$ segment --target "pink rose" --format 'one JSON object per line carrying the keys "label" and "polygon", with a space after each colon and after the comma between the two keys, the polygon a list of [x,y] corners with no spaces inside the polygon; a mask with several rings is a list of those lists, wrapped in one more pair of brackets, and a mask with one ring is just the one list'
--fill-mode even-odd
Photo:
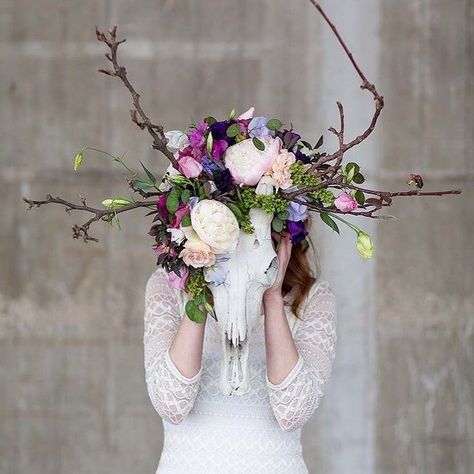
{"label": "pink rose", "polygon": [[183,260],[186,265],[194,267],[194,268],[207,267],[214,265],[216,261],[216,258],[209,245],[198,239],[186,241],[184,248],[179,255]]}
{"label": "pink rose", "polygon": [[275,185],[280,188],[285,189],[291,186],[293,182],[291,178],[290,167],[296,160],[295,154],[286,150],[283,150],[276,158],[272,165],[271,172],[271,176]]}
{"label": "pink rose", "polygon": [[189,276],[189,272],[188,268],[184,267],[181,267],[179,276],[173,271],[172,271],[168,273],[168,281],[171,287],[180,290],[185,290],[186,288],[187,281]]}
{"label": "pink rose", "polygon": [[182,156],[178,161],[180,171],[188,178],[194,178],[199,176],[203,168],[201,164],[191,156]]}
{"label": "pink rose", "polygon": [[255,147],[252,139],[247,139],[229,147],[225,152],[224,157],[225,166],[228,168],[236,184],[256,185],[264,174],[269,171],[278,154],[280,153],[282,142],[280,138],[275,138],[267,136],[263,136],[258,139],[264,143],[265,149],[261,151]]}
{"label": "pink rose", "polygon": [[337,209],[338,209],[343,212],[350,212],[356,208],[357,208],[358,204],[356,200],[350,195],[347,193],[343,192],[335,199],[334,203]]}

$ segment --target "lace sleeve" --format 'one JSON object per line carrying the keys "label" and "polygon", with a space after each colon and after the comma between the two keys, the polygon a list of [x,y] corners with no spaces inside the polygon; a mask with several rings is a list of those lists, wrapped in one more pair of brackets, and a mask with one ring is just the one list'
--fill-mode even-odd
{"label": "lace sleeve", "polygon": [[196,375],[190,378],[181,374],[171,359],[169,353],[169,349],[173,340],[181,319],[181,306],[176,291],[169,286],[166,271],[160,268],[153,272],[146,283],[145,296],[144,335],[143,339],[144,351],[145,378],[149,397],[155,409],[164,420],[177,425],[187,416],[193,405],[198,391],[202,367]]}
{"label": "lace sleeve", "polygon": [[302,426],[311,416],[314,411],[319,405],[320,400],[323,395],[325,385],[330,375],[333,360],[335,355],[336,331],[336,299],[333,291],[326,280],[322,280],[316,284],[308,299],[294,336],[294,340],[299,354],[297,363],[284,380],[277,385],[270,382],[267,375],[266,379],[270,402],[276,418],[281,428],[286,431],[292,431]]}

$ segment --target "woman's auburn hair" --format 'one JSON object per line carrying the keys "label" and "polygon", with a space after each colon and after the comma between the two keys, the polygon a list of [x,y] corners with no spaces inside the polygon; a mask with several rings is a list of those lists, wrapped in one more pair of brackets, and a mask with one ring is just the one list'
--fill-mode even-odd
{"label": "woman's auburn hair", "polygon": [[[307,240],[292,245],[291,255],[285,275],[282,287],[282,290],[285,295],[293,289],[294,293],[291,303],[291,309],[294,315],[299,319],[299,311],[302,303],[308,294],[312,286],[319,277],[319,264],[315,253],[316,278],[311,269],[307,254],[310,244],[314,248],[308,235]],[[310,222],[309,218],[305,227],[309,227]]]}

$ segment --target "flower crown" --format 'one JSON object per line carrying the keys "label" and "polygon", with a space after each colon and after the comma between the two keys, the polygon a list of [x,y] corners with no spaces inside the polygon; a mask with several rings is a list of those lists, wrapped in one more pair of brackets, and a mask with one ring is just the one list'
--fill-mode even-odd
{"label": "flower crown", "polygon": [[[236,118],[234,110],[226,120],[217,121],[213,116],[191,125],[186,132],[174,131],[164,132],[163,126],[152,122],[140,104],[140,96],[130,81],[126,68],[118,61],[118,48],[126,39],[117,40],[117,26],[105,33],[96,28],[97,39],[109,48],[105,55],[112,68],[98,70],[107,75],[119,78],[131,94],[133,106],[131,120],[153,138],[152,147],[162,153],[171,163],[161,183],[157,184],[156,176],[140,162],[146,175],[143,179],[135,173],[128,183],[132,190],[145,199],[114,198],[103,200],[103,210],[89,206],[82,195],[80,205],[48,194],[45,200],[33,200],[23,197],[30,208],[52,203],[66,206],[66,211],[79,210],[94,214],[86,223],[72,226],[73,238],[81,238],[86,242],[99,240],[89,234],[90,225],[100,220],[120,226],[119,214],[138,208],[149,208],[154,223],[149,233],[157,238],[153,249],[158,255],[158,263],[167,270],[171,285],[187,292],[190,297],[186,305],[186,314],[196,322],[205,321],[205,312],[212,313],[212,297],[208,284],[222,285],[226,278],[221,265],[235,249],[240,232],[253,233],[250,211],[256,208],[272,215],[271,226],[275,232],[289,232],[293,244],[304,243],[307,235],[305,225],[310,211],[318,214],[323,222],[336,232],[340,233],[337,221],[344,223],[356,233],[356,248],[361,257],[368,258],[374,253],[371,238],[358,227],[342,218],[341,214],[388,219],[394,216],[377,214],[383,207],[391,205],[395,196],[440,196],[446,194],[460,194],[461,190],[421,192],[424,183],[420,174],[411,174],[407,182],[417,189],[392,192],[361,187],[364,177],[357,162],[343,163],[344,154],[367,139],[374,130],[385,102],[373,83],[369,82],[334,25],[317,2],[309,0],[332,30],[361,81],[361,89],[369,92],[374,100],[375,108],[367,128],[350,140],[346,140],[344,107],[338,102],[340,126],[328,128],[338,139],[338,149],[331,153],[321,152],[323,137],[314,145],[301,139],[300,135],[277,119],[255,116],[253,107]],[[121,157],[93,148],[85,147],[74,157],[74,171],[82,165],[86,151],[92,151],[109,157],[132,173]]]}

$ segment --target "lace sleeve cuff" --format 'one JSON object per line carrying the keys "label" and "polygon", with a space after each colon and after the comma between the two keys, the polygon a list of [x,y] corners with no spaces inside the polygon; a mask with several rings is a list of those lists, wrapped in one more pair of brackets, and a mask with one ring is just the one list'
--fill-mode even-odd
{"label": "lace sleeve cuff", "polygon": [[294,367],[288,374],[283,381],[278,384],[273,384],[268,378],[268,374],[266,374],[266,382],[268,387],[272,390],[283,390],[296,379],[303,368],[303,359],[302,355],[298,352],[299,357]]}
{"label": "lace sleeve cuff", "polygon": [[192,384],[199,380],[202,372],[202,365],[198,372],[192,377],[187,377],[182,374],[176,366],[172,360],[169,353],[170,347],[165,352],[164,357],[166,365],[168,369],[176,378],[178,380],[182,383],[188,385]]}

